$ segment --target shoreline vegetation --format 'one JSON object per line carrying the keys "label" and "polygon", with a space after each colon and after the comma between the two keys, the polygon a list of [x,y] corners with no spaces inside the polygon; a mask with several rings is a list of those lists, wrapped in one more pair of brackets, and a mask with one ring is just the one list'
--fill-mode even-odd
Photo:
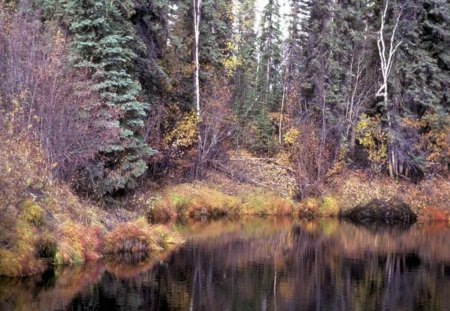
{"label": "shoreline vegetation", "polygon": [[440,221],[446,224],[450,223],[450,213],[445,198],[449,192],[449,181],[444,178],[436,178],[415,184],[394,181],[389,178],[373,177],[363,171],[347,171],[330,178],[328,189],[324,189],[323,196],[306,198],[298,202],[261,187],[243,182],[239,183],[218,172],[211,171],[204,181],[169,185],[138,192],[124,199],[114,208],[100,207],[91,202],[82,200],[63,184],[52,180],[50,172],[43,159],[38,146],[18,138],[6,142],[10,148],[0,149],[0,165],[2,188],[0,195],[2,214],[0,221],[0,276],[24,276],[42,272],[50,265],[64,265],[79,264],[104,258],[119,258],[125,254],[138,253],[144,258],[150,253],[171,249],[184,242],[182,236],[170,227],[173,220],[232,218],[248,216],[289,216],[295,219],[304,218],[338,217],[340,212],[376,200],[398,199],[411,207],[420,222]]}
{"label": "shoreline vegetation", "polygon": [[[315,246],[322,255],[331,253],[342,258],[347,258],[353,261],[357,258],[366,259],[368,248],[373,253],[378,253],[379,258],[386,258],[387,253],[404,258],[410,258],[411,254],[416,254],[426,271],[430,272],[430,264],[438,264],[442,273],[450,259],[450,248],[446,247],[446,238],[450,231],[450,227],[441,227],[433,223],[415,227],[411,230],[399,232],[394,230],[375,231],[360,228],[347,223],[339,224],[335,219],[322,219],[315,221],[300,221],[293,222],[289,219],[281,218],[266,220],[254,217],[235,221],[224,220],[212,222],[194,222],[184,227],[183,234],[193,239],[193,243],[201,244],[200,248],[209,252],[219,249],[231,251],[234,256],[223,256],[217,259],[228,267],[233,265],[237,262],[243,265],[249,261],[272,265],[273,261],[266,254],[279,258],[292,258],[292,260],[276,261],[278,271],[285,271],[293,262],[301,267],[306,264],[302,259],[301,252],[306,252]],[[172,273],[175,277],[179,276],[179,268],[167,272],[167,265],[186,265],[186,261],[195,263],[196,256],[186,256],[186,252],[176,253],[168,251],[155,254],[139,262],[115,261],[102,260],[71,267],[58,266],[45,275],[37,275],[26,278],[0,278],[3,289],[0,293],[0,301],[6,303],[6,309],[28,310],[32,304],[43,310],[60,310],[68,306],[75,297],[84,291],[92,292],[91,287],[105,279],[104,274],[108,275],[107,280],[113,279],[119,282],[130,281],[134,290],[138,284],[148,284],[149,279],[153,280],[159,265],[163,276]],[[267,248],[265,241],[269,238],[276,241]],[[236,248],[236,239],[248,247]],[[311,247],[292,247],[303,242]],[[208,268],[209,261],[205,260],[202,264]],[[446,307],[447,299],[443,297],[442,301]],[[120,287],[113,287],[121,294]],[[426,282],[430,279],[418,276]],[[328,282],[328,278],[320,278],[324,282]],[[319,260],[318,264],[322,266],[324,262]],[[436,275],[431,274],[430,278],[435,279]],[[372,276],[373,270],[366,271]],[[172,259],[182,256],[182,260]],[[334,265],[336,261],[327,261]],[[178,298],[186,296],[174,295]],[[309,275],[308,270],[302,270]]]}

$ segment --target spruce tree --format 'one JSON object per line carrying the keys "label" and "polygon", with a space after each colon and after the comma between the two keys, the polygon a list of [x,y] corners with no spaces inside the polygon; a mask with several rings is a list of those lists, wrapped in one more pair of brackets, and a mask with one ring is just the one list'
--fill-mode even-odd
{"label": "spruce tree", "polygon": [[[301,76],[303,59],[302,54],[306,43],[308,39],[304,21],[308,18],[311,4],[310,0],[290,0],[290,12],[289,17],[288,36],[285,43],[284,57],[283,72],[282,78],[283,80],[283,88],[284,96],[282,96],[282,106],[286,106],[285,103],[289,103],[288,107],[282,107],[282,113],[286,110],[292,116],[294,116],[296,110],[294,106],[299,104],[300,86],[299,80]],[[280,138],[282,123],[281,125],[282,115],[280,118]]]}
{"label": "spruce tree", "polygon": [[258,41],[258,52],[257,79],[255,103],[252,107],[251,115],[253,119],[256,130],[255,134],[256,136],[255,142],[252,147],[255,151],[270,154],[274,146],[274,127],[268,115],[271,112],[278,112],[280,108],[282,87],[281,70],[282,53],[281,49],[282,43],[280,8],[279,4],[277,0],[269,0],[264,9],[261,17],[260,30],[260,35]]}
{"label": "spruce tree", "polygon": [[257,36],[254,27],[256,15],[255,14],[255,0],[240,0],[237,4],[236,27],[234,37],[235,51],[237,60],[232,82],[234,87],[233,98],[233,109],[238,121],[238,128],[236,132],[236,140],[237,144],[241,144],[241,138],[247,131],[246,127],[249,116],[253,110],[256,102],[256,80],[257,58]]}
{"label": "spruce tree", "polygon": [[281,35],[281,28],[280,7],[277,0],[269,0],[263,11],[261,18],[261,24],[260,29],[261,33],[259,39],[259,53],[258,76],[258,101],[266,106],[268,110],[278,110],[278,106],[280,97],[281,85],[281,72],[280,68],[281,62],[281,46],[282,42]]}
{"label": "spruce tree", "polygon": [[[450,77],[450,51],[448,47],[450,43],[450,4],[445,1],[429,0],[411,1],[399,1],[396,8],[402,12],[400,28],[400,34],[402,42],[398,52],[397,62],[393,70],[392,86],[395,123],[391,146],[395,151],[398,157],[396,169],[397,175],[410,176],[421,176],[432,163],[437,161],[439,157],[429,156],[434,151],[417,147],[425,144],[420,145],[421,135],[428,138],[428,142],[425,146],[436,143],[437,135],[444,132],[449,125]],[[440,161],[445,161],[442,157]]]}
{"label": "spruce tree", "polygon": [[200,60],[203,68],[203,78],[210,78],[215,76],[213,75],[223,75],[224,71],[224,60],[231,56],[232,50],[232,25],[233,21],[232,6],[232,0],[202,0],[202,19],[200,33],[201,38],[200,43]]}
{"label": "spruce tree", "polygon": [[95,166],[88,168],[89,179],[94,182],[99,195],[114,193],[118,190],[135,187],[137,178],[143,174],[147,168],[145,158],[153,152],[146,143],[142,134],[144,126],[148,104],[140,99],[141,85],[133,75],[133,68],[136,58],[136,54],[132,47],[139,43],[129,17],[133,14],[133,3],[124,1],[118,2],[114,1],[108,2],[88,0],[62,0],[57,3],[62,5],[65,20],[73,37],[74,66],[89,73],[93,82],[92,89],[98,92],[105,107],[116,109],[117,115],[110,117],[110,126],[119,131],[120,140],[109,146],[99,155]]}

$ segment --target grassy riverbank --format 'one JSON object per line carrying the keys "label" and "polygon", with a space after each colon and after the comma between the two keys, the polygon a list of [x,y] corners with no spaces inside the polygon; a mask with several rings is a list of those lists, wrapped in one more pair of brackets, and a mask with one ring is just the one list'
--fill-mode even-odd
{"label": "grassy riverbank", "polygon": [[43,157],[39,147],[22,137],[2,141],[4,145],[0,150],[0,275],[11,276],[20,276],[43,272],[48,265],[78,264],[98,259],[109,254],[135,251],[148,252],[169,248],[181,242],[181,238],[166,226],[151,226],[143,217],[125,210],[116,210],[101,208],[74,195],[67,185],[54,181],[51,177],[51,167]]}
{"label": "grassy riverbank", "polygon": [[282,197],[274,193],[258,188],[251,189],[238,194],[228,194],[219,188],[209,184],[200,182],[188,183],[169,186],[155,193],[151,191],[138,195],[132,200],[132,204],[145,211],[150,221],[155,222],[163,222],[172,219],[179,218],[183,219],[188,218],[200,218],[204,217],[209,218],[246,216],[290,216],[295,209],[296,205],[291,199]]}
{"label": "grassy riverbank", "polygon": [[374,200],[390,201],[395,200],[405,202],[418,216],[418,222],[440,221],[450,223],[450,209],[449,203],[450,183],[446,178],[436,178],[415,184],[405,181],[395,181],[387,177],[371,176],[365,171],[346,171],[339,175],[330,178],[328,185],[320,196],[305,198],[298,203],[269,190],[244,183],[239,184],[222,176],[219,182],[216,175],[211,179],[202,182],[188,183],[168,186],[159,190],[153,190],[135,195],[131,202],[134,207],[145,212],[149,221],[157,223],[177,218],[208,218],[250,216],[287,216],[312,218],[323,217],[335,217],[342,211],[347,210],[358,205],[364,205]]}
{"label": "grassy riverbank", "polygon": [[419,221],[433,221],[450,222],[448,195],[450,191],[449,181],[441,177],[415,184],[395,181],[388,178],[372,177],[363,172],[346,172],[331,178],[322,195],[297,202],[261,187],[237,182],[217,173],[211,172],[214,178],[207,178],[202,182],[172,184],[158,189],[152,188],[142,189],[132,197],[126,197],[122,202],[122,207],[100,207],[73,194],[67,185],[55,181],[51,176],[51,166],[43,158],[38,146],[18,137],[17,139],[4,141],[8,148],[0,148],[0,206],[1,210],[0,225],[0,275],[21,276],[42,272],[50,265],[79,264],[111,255],[138,252],[144,254],[170,248],[183,242],[181,236],[169,226],[158,224],[175,219],[210,219],[222,217],[263,216],[320,217],[335,217],[340,210],[366,203],[373,199],[389,199],[398,198],[408,204],[419,217]]}

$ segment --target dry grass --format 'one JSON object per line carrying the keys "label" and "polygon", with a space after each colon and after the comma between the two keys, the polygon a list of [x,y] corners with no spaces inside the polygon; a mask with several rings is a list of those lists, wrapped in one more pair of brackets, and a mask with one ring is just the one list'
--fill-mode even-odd
{"label": "dry grass", "polygon": [[291,215],[295,207],[293,202],[276,194],[272,192],[260,189],[258,190],[243,194],[242,203],[243,208],[242,210],[242,214],[247,215],[263,215],[261,216],[269,215],[284,216]]}
{"label": "dry grass", "polygon": [[253,187],[236,195],[230,195],[205,183],[187,183],[167,187],[162,191],[157,194],[152,195],[148,193],[141,194],[133,200],[134,204],[138,205],[146,210],[148,218],[151,222],[159,222],[170,219],[177,218],[195,218],[205,217],[209,218],[232,217],[236,217],[246,215],[291,215],[295,209],[294,203],[290,200],[269,191]]}
{"label": "dry grass", "polygon": [[105,244],[104,249],[106,253],[120,254],[123,253],[135,253],[139,252],[148,253],[152,251],[159,251],[165,249],[172,244],[178,244],[182,242],[181,238],[176,234],[172,232],[167,228],[163,226],[150,226],[144,218],[141,218],[134,221],[120,224],[105,236]]}
{"label": "dry grass", "polygon": [[[143,228],[147,235],[151,233],[152,241],[162,247],[180,241],[174,238],[166,228],[152,227],[146,223],[141,222],[119,225],[124,220],[118,211],[112,213],[86,202],[82,201],[70,191],[69,186],[53,181],[50,173],[51,167],[44,159],[38,146],[29,142],[26,137],[5,138],[0,134],[0,139],[3,143],[0,154],[0,275],[13,276],[29,275],[41,272],[49,265],[76,264],[98,259],[104,254],[102,245],[106,243],[110,249],[134,249],[127,246],[131,238],[129,234],[120,240],[118,234],[127,234],[125,228],[136,226]],[[103,240],[109,229],[116,228],[111,234],[107,235],[107,243]]]}
{"label": "dry grass", "polygon": [[60,238],[57,242],[57,250],[55,254],[54,263],[57,264],[76,264],[99,259],[101,256],[101,248],[103,235],[100,227],[95,226],[89,227],[69,220],[60,225],[57,234]]}
{"label": "dry grass", "polygon": [[194,183],[190,184],[182,184],[170,186],[156,194],[150,192],[142,193],[132,199],[132,204],[145,210],[148,220],[154,223],[162,222],[176,218],[197,218],[205,216],[212,218],[239,214],[239,202],[238,198],[228,195],[199,183]]}
{"label": "dry grass", "polygon": [[298,203],[298,209],[297,214],[302,218],[330,217],[334,217],[338,215],[340,208],[339,204],[337,200],[334,196],[328,195],[324,195],[322,198],[312,197],[307,198]]}

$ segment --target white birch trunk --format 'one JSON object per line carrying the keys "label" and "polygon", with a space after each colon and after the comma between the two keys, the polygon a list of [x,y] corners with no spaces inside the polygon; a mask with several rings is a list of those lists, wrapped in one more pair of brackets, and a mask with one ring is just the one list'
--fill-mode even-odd
{"label": "white birch trunk", "polygon": [[195,42],[194,53],[194,61],[195,69],[194,78],[195,96],[195,100],[197,116],[199,117],[201,112],[200,103],[200,90],[199,73],[200,69],[199,58],[199,46],[200,28],[201,10],[201,6],[202,0],[192,0],[193,6],[194,30],[194,38]]}
{"label": "white birch trunk", "polygon": [[[389,4],[389,0],[386,0],[385,7],[381,17],[381,24],[378,36],[377,43],[379,53],[382,76],[382,84],[376,95],[381,97],[382,95],[388,123],[389,131],[392,131],[392,120],[389,105],[388,80],[393,64],[396,51],[401,44],[401,41],[394,43],[396,31],[400,20],[401,13],[398,14],[389,42],[389,49],[387,50],[384,38],[384,28]],[[389,172],[391,177],[397,176],[396,163],[396,157],[393,151],[391,151],[389,157]]]}

